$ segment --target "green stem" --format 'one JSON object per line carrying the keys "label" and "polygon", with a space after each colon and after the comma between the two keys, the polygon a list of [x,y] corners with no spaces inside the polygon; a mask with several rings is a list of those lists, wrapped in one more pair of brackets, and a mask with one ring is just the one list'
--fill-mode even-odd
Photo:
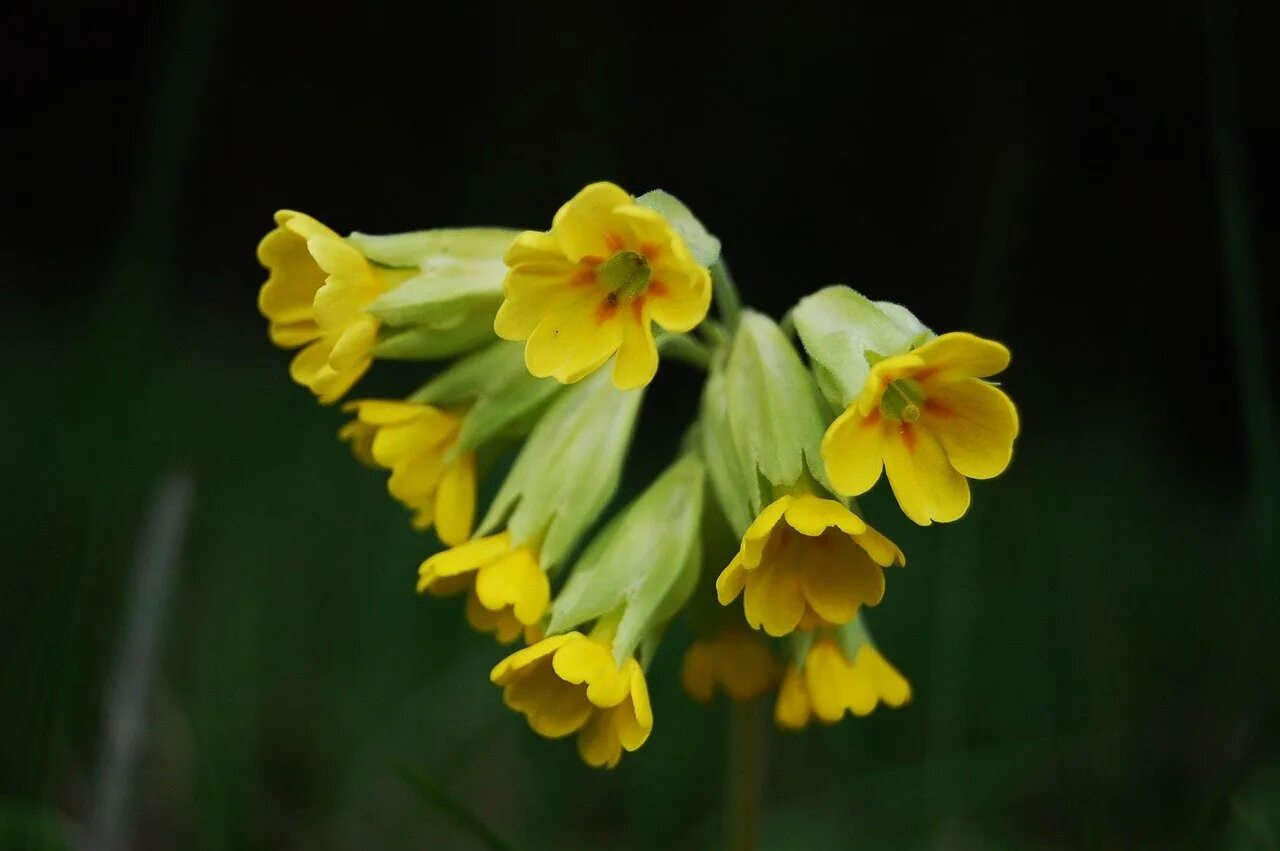
{"label": "green stem", "polygon": [[726,261],[721,257],[710,268],[716,305],[721,318],[731,334],[736,330],[742,309],[741,299]]}
{"label": "green stem", "polygon": [[759,847],[759,814],[762,783],[763,741],[761,702],[758,698],[748,701],[730,701],[728,772],[727,781],[728,795],[726,811],[726,847],[732,851],[753,851]]}
{"label": "green stem", "polygon": [[657,347],[663,356],[684,362],[704,370],[709,369],[712,358],[712,353],[709,347],[694,337],[686,334],[662,334],[657,341]]}

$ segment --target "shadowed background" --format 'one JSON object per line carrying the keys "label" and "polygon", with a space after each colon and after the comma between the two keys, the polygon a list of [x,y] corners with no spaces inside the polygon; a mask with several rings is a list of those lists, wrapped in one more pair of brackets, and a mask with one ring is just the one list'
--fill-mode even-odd
{"label": "shadowed background", "polygon": [[[649,674],[657,721],[652,739],[611,774],[583,767],[569,743],[538,740],[486,680],[502,649],[466,628],[459,603],[414,595],[416,565],[436,547],[333,436],[344,418],[292,384],[256,310],[256,244],[281,206],[306,211],[343,233],[479,223],[545,229],[555,209],[585,183],[608,178],[637,193],[659,186],[680,196],[722,240],[747,302],[778,317],[801,295],[835,281],[908,305],[935,330],[966,329],[1008,342],[1015,360],[1002,379],[1023,414],[1012,470],[975,488],[975,506],[960,523],[921,529],[904,520],[882,483],[863,506],[910,557],[868,619],[886,654],[915,686],[911,705],[801,734],[769,733],[762,815],[765,847],[1275,848],[1280,838],[1280,744],[1277,740],[1277,482],[1274,372],[1268,360],[1280,213],[1280,116],[1271,86],[1276,7],[1080,4],[1053,16],[998,2],[936,12],[730,4],[673,10],[597,3],[579,8],[351,4],[330,8],[185,0],[179,3],[17,3],[4,12],[6,219],[0,242],[7,406],[0,619],[0,844],[54,848],[96,825],[112,780],[103,713],[121,688],[116,665],[140,612],[153,611],[155,665],[120,837],[138,848],[481,848],[485,826],[514,848],[702,848],[720,841],[727,707],[692,705],[675,677],[688,631],[674,627]],[[700,386],[690,367],[665,363],[647,399],[625,487],[632,494],[671,456]],[[177,470],[163,503],[193,496],[168,594],[132,590],[153,492]],[[428,373],[420,366],[377,366],[359,393],[407,393]]]}

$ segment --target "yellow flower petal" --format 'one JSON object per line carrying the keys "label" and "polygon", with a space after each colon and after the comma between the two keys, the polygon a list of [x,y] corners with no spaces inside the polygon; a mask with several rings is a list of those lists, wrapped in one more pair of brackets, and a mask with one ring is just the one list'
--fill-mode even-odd
{"label": "yellow flower petal", "polygon": [[633,752],[643,745],[652,731],[654,721],[647,688],[647,682],[639,663],[633,658],[628,661],[624,673],[629,677],[630,685],[629,700],[623,703],[620,707],[624,712],[618,723],[619,738],[624,748],[629,752]]}
{"label": "yellow flower petal", "polygon": [[811,546],[807,551],[802,573],[806,601],[816,614],[828,623],[839,625],[852,621],[861,605],[877,605],[884,595],[885,583],[882,569],[872,561],[865,551],[850,540],[832,537],[830,541],[822,541],[827,546]]}
{"label": "yellow flower petal", "polygon": [[616,249],[611,237],[622,236],[619,232],[627,229],[627,224],[619,220],[614,213],[618,208],[632,205],[632,197],[614,183],[598,182],[587,186],[560,208],[553,219],[551,232],[561,249],[570,261],[576,263],[584,257],[606,257]]}
{"label": "yellow flower petal", "polygon": [[[403,461],[422,454],[443,451],[444,445],[456,434],[458,427],[455,419],[433,408],[416,404],[412,417],[388,423],[378,429],[372,448],[373,457],[378,464],[389,468]],[[363,409],[359,415],[362,422],[370,422]]]}
{"label": "yellow flower petal", "polygon": [[721,605],[727,605],[740,595],[745,587],[746,577],[746,571],[743,566],[740,555],[735,555],[728,566],[723,570],[717,579],[716,585],[717,597]]}
{"label": "yellow flower petal", "polygon": [[550,656],[567,643],[586,638],[581,633],[573,631],[545,638],[535,644],[515,652],[498,663],[492,670],[490,676],[491,681],[498,685],[504,685],[513,681],[520,672],[536,663],[540,659]]}
{"label": "yellow flower petal", "polygon": [[477,538],[434,555],[425,560],[420,567],[419,591],[423,590],[435,578],[454,576],[478,570],[481,566],[499,557],[509,549],[509,533],[504,532],[500,534]]}
{"label": "yellow flower petal", "polygon": [[926,430],[902,423],[889,437],[885,446],[885,467],[893,491],[904,513],[919,525],[929,525],[932,521],[949,522],[960,518],[968,508],[970,497],[967,480],[952,467],[940,445]]}
{"label": "yellow flower petal", "polygon": [[450,546],[459,546],[470,537],[474,519],[476,500],[476,486],[475,453],[467,452],[445,467],[435,498],[435,513],[437,533],[443,543]]}
{"label": "yellow flower petal", "polygon": [[883,431],[884,421],[878,410],[865,417],[858,412],[856,405],[850,405],[828,428],[822,440],[821,453],[826,471],[832,485],[838,493],[850,496],[858,496],[871,489],[880,478],[883,467]]}
{"label": "yellow flower petal", "polygon": [[811,494],[802,494],[794,497],[787,506],[784,516],[787,524],[803,535],[814,537],[821,535],[827,528],[835,527],[852,536],[860,535],[867,530],[866,523],[840,503],[834,500],[817,497]]}
{"label": "yellow flower petal", "polygon": [[593,705],[603,708],[613,707],[626,698],[629,688],[629,681],[616,666],[608,649],[603,645],[588,639],[567,643],[557,651],[553,660],[555,672],[562,680],[574,683],[585,683],[587,687],[587,696]]}
{"label": "yellow flower petal", "polygon": [[465,609],[465,614],[468,622],[476,631],[494,634],[497,641],[502,644],[509,644],[523,632],[523,626],[507,606],[495,611],[488,608],[481,602],[473,587],[472,593],[468,594]]}
{"label": "yellow flower petal", "polygon": [[811,714],[808,695],[802,675],[793,667],[788,667],[781,683],[775,707],[775,721],[780,727],[799,730],[806,726]]}
{"label": "yellow flower petal", "polygon": [[634,389],[646,386],[656,374],[659,358],[652,332],[648,310],[643,308],[638,312],[628,308],[621,320],[622,338],[615,361],[612,379],[616,388],[624,390]]}
{"label": "yellow flower petal", "polygon": [[984,378],[997,374],[1008,366],[1010,358],[1009,350],[1002,344],[965,332],[952,332],[942,335],[915,349],[912,354],[918,357],[941,376]]}
{"label": "yellow flower petal", "polygon": [[578,750],[581,757],[586,763],[594,767],[614,768],[620,762],[622,751],[621,743],[617,731],[614,715],[622,712],[622,706],[607,710],[595,710],[588,721],[582,729],[578,739]]}
{"label": "yellow flower petal", "polygon": [[961,474],[969,478],[988,479],[997,476],[1006,469],[1011,459],[1013,443],[1019,427],[1016,410],[1007,395],[993,385],[977,380],[965,380],[930,387],[921,423],[934,435],[945,451],[952,466]]}
{"label": "yellow flower petal", "polygon": [[363,372],[371,362],[373,350],[376,344],[378,323],[372,316],[361,314],[352,320],[337,337],[329,354],[329,366],[336,372],[341,373],[357,369]]}
{"label": "yellow flower petal", "polygon": [[598,368],[618,349],[622,341],[622,325],[615,308],[610,308],[604,296],[594,291],[577,296],[558,310],[542,319],[529,337],[525,351],[526,365],[532,375],[539,377],[553,376],[563,383],[571,383]]}
{"label": "yellow flower petal", "polygon": [[845,683],[850,674],[848,664],[839,648],[831,640],[819,639],[808,652],[804,667],[804,682],[814,714],[823,722],[832,723],[840,720],[846,708],[845,693]]}
{"label": "yellow flower petal", "polygon": [[793,569],[788,565],[774,565],[767,560],[759,566],[747,571],[744,599],[744,615],[753,628],[763,628],[769,635],[777,637],[788,634],[796,628],[806,609],[806,605],[800,571]]}
{"label": "yellow flower petal", "polygon": [[893,381],[912,376],[925,367],[925,362],[916,352],[886,358],[878,362],[871,368],[863,388],[855,404],[860,415],[866,417],[878,411],[886,389]]}
{"label": "yellow flower petal", "polygon": [[594,283],[589,282],[584,286],[571,283],[578,270],[566,261],[524,263],[510,269],[504,281],[505,298],[495,318],[495,333],[506,340],[526,340],[546,316],[562,309],[565,304],[588,290],[595,291]]}
{"label": "yellow flower petal", "polygon": [[792,499],[791,495],[784,495],[765,507],[744,533],[740,550],[740,556],[743,566],[749,569],[756,567],[760,562],[761,557],[774,527],[783,516]]}
{"label": "yellow flower petal", "polygon": [[701,703],[709,703],[713,697],[715,685],[715,652],[709,642],[695,641],[687,649],[682,662],[680,676],[682,685],[688,695],[694,700]]}
{"label": "yellow flower petal", "polygon": [[505,251],[503,261],[509,268],[524,263],[539,263],[546,262],[567,263],[553,234],[537,231],[525,231],[518,234]]}
{"label": "yellow flower petal", "polygon": [[511,607],[517,619],[524,625],[536,623],[543,616],[549,603],[550,593],[549,583],[531,551],[525,547],[519,547],[482,566],[477,573],[475,589],[480,602],[488,609],[496,611]]}
{"label": "yellow flower petal", "polygon": [[370,425],[383,426],[407,422],[420,417],[425,406],[415,403],[397,400],[366,399],[349,402],[342,407],[344,411],[355,412],[360,421]]}

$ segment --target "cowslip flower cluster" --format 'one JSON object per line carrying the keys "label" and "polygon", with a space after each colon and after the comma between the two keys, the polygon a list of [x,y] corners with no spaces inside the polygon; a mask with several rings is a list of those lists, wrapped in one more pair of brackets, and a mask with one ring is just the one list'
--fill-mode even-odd
{"label": "cowslip flower cluster", "polygon": [[[680,683],[694,701],[752,701],[774,693],[774,720],[785,730],[903,705],[912,697],[909,682],[881,653],[866,624],[866,609],[880,605],[905,553],[864,518],[855,500],[885,477],[904,515],[921,526],[959,520],[971,504],[969,480],[994,478],[1007,468],[1019,427],[1017,410],[993,378],[1010,363],[1006,347],[966,332],[933,333],[902,305],[871,300],[846,286],[828,286],[800,300],[781,323],[741,305],[717,241],[681,201],[659,189],[637,197],[609,182],[584,187],[552,217],[550,229],[446,228],[379,236],[353,233],[345,237],[303,214],[283,210],[257,252],[269,274],[258,298],[274,344],[297,349],[289,374],[326,405],[342,401],[377,360],[439,361],[421,386],[399,398],[348,398],[338,435],[361,462],[387,473],[387,488],[418,530],[432,530],[445,548],[425,557],[418,569],[417,591],[443,597],[465,596],[465,619],[503,644],[525,644],[497,662],[489,675],[506,704],[543,737],[574,738],[586,764],[611,768],[646,742],[655,724],[646,675],[671,620],[683,615],[693,635],[681,665]],[[614,505],[645,395],[663,360],[679,360],[707,372],[696,418],[677,447],[649,447],[672,460],[635,499]],[[511,460],[493,501],[479,513],[478,485],[503,458]]]}

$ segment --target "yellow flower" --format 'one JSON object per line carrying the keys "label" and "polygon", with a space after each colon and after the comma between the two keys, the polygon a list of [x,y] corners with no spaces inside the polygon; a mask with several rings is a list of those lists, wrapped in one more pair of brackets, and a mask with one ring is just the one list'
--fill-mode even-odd
{"label": "yellow flower", "polygon": [[589,637],[575,631],[550,637],[510,655],[491,670],[491,681],[502,687],[505,705],[525,716],[532,730],[547,738],[561,738],[578,732],[578,750],[584,761],[595,767],[616,767],[624,751],[634,751],[646,742],[654,724],[644,673],[634,657],[628,657],[621,667],[615,664],[610,643],[597,634]]}
{"label": "yellow flower", "polygon": [[739,552],[716,580],[718,601],[726,606],[744,592],[744,612],[749,625],[778,637],[799,629],[810,629],[826,624],[842,625],[854,619],[861,605],[876,605],[884,593],[883,567],[906,562],[901,550],[838,502],[802,493],[783,496],[764,508],[744,534]]}
{"label": "yellow flower", "polygon": [[884,359],[873,365],[860,396],[829,426],[820,450],[832,485],[841,494],[857,495],[868,491],[879,478],[883,467],[903,512],[919,525],[956,520],[964,514],[971,502],[967,478],[988,479],[1001,474],[1010,462],[1013,442],[1019,431],[1018,413],[1007,394],[983,379],[1001,372],[1009,363],[1010,355],[1004,345],[966,333],[947,333],[905,354]]}
{"label": "yellow flower", "polygon": [[392,400],[360,400],[347,403],[342,410],[355,413],[356,419],[346,424],[339,432],[340,437],[349,441],[354,454],[363,461],[392,471],[388,483],[389,493],[414,513],[413,524],[417,529],[428,529],[434,524],[441,541],[451,546],[463,543],[470,536],[474,519],[476,483],[474,452],[459,452],[455,458],[448,457],[459,435],[461,423],[457,416],[428,405]]}
{"label": "yellow flower", "polygon": [[710,703],[717,685],[733,700],[744,701],[753,699],[771,690],[778,684],[782,671],[776,656],[767,643],[751,632],[740,628],[728,628],[709,639],[694,641],[686,652],[681,669],[681,680],[686,692],[697,702]]}
{"label": "yellow flower", "polygon": [[880,701],[891,707],[899,707],[910,699],[911,691],[907,680],[868,642],[860,646],[853,661],[849,661],[839,644],[830,637],[825,636],[817,639],[809,649],[801,670],[789,665],[783,678],[775,708],[775,721],[781,728],[802,729],[814,715],[819,721],[829,724],[839,721],[847,710],[858,716],[868,715]]}
{"label": "yellow flower", "polygon": [[711,292],[709,272],[694,260],[685,242],[661,214],[637,204],[628,193],[612,183],[597,183],[587,186],[557,212],[549,232],[525,231],[516,238],[504,256],[509,269],[504,284],[505,298],[495,318],[495,333],[507,340],[526,340],[525,361],[530,373],[572,384],[596,370],[615,354],[613,381],[620,390],[645,386],[653,378],[659,361],[650,322],[674,332],[689,331],[702,321],[709,308]]}
{"label": "yellow flower", "polygon": [[499,534],[474,539],[432,556],[422,563],[419,573],[418,592],[429,591],[440,596],[448,596],[470,588],[466,611],[469,623],[478,631],[495,633],[500,643],[509,643],[523,632],[527,639],[535,636],[538,625],[550,602],[550,584],[540,565],[535,549],[528,545],[513,547],[508,531]]}
{"label": "yellow flower", "polygon": [[314,218],[285,209],[275,214],[278,227],[267,234],[258,246],[258,259],[270,273],[258,296],[259,311],[268,319],[270,340],[282,348],[302,348],[289,365],[293,380],[310,388],[324,405],[339,400],[371,366],[379,321],[362,310],[379,296],[417,271],[375,268],[357,249]]}

